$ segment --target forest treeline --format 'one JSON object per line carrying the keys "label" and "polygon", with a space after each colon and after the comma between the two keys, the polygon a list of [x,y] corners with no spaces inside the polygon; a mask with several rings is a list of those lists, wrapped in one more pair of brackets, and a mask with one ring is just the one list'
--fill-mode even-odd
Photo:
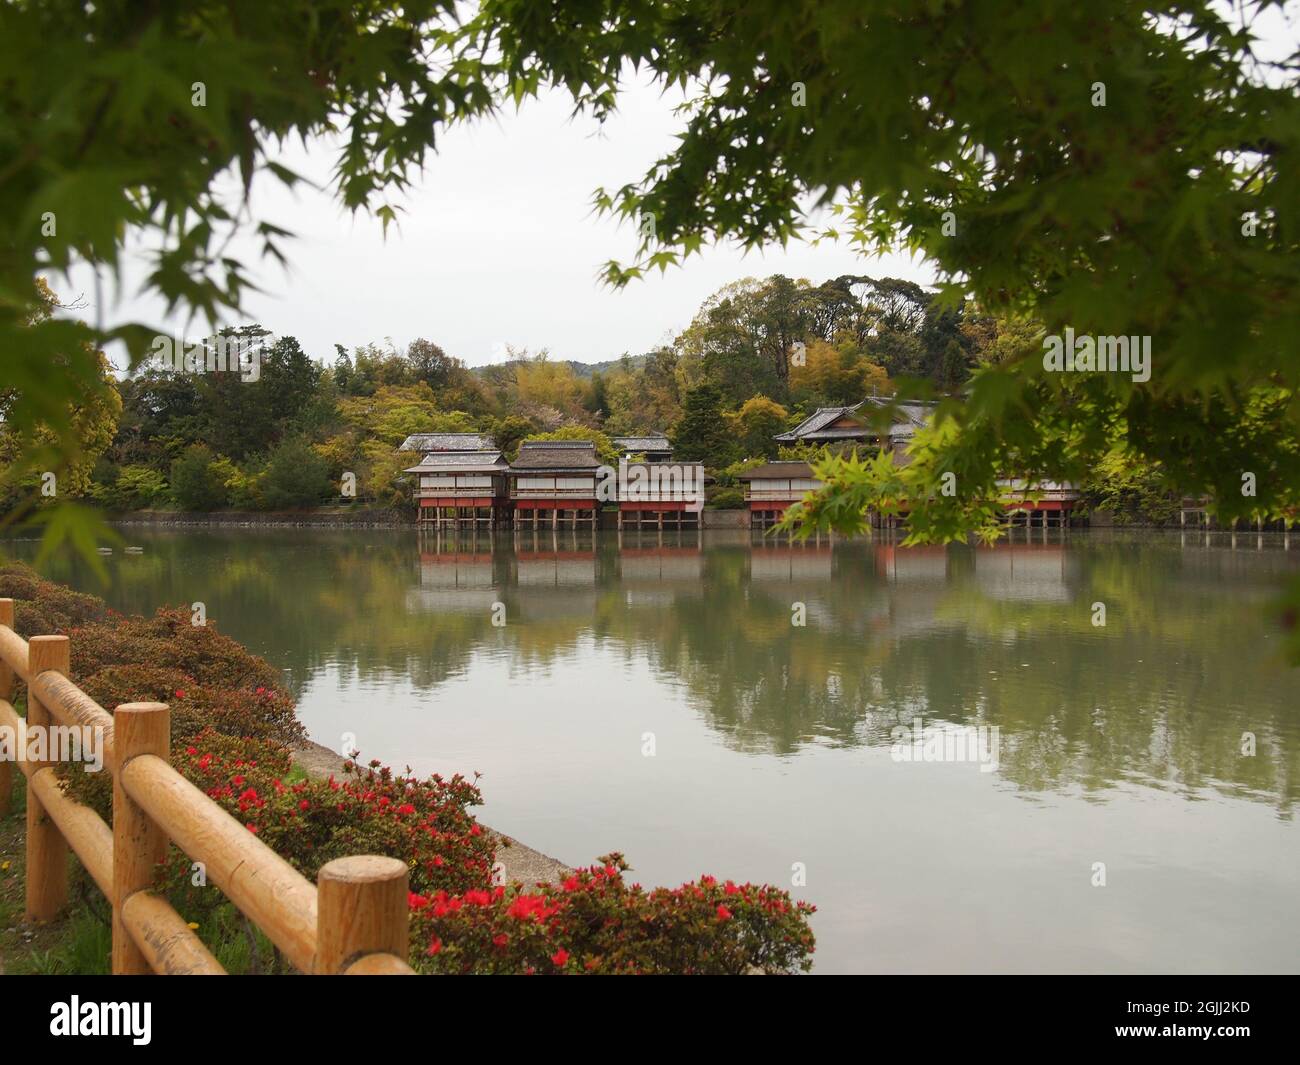
{"label": "forest treeline", "polygon": [[[952,393],[979,367],[1014,357],[1037,343],[1036,329],[981,314],[969,305],[946,305],[920,286],[905,280],[848,275],[818,284],[779,276],[733,282],[712,295],[672,343],[638,355],[625,354],[586,375],[546,352],[513,351],[505,362],[472,368],[430,339],[419,338],[400,350],[390,342],[336,348],[330,359],[305,350],[293,335],[276,335],[256,324],[222,333],[257,353],[256,381],[236,369],[195,372],[148,362],[120,378],[105,364],[106,391],[85,397],[77,412],[83,446],[58,489],[115,511],[176,507],[189,510],[296,508],[341,501],[352,473],[358,501],[384,507],[407,508],[411,497],[404,469],[419,459],[396,448],[416,432],[488,432],[511,458],[522,439],[592,437],[607,461],[616,457],[610,436],[659,431],[669,434],[678,458],[702,461],[720,475],[718,503],[738,504],[737,468],[780,453],[773,438],[820,407],[853,404],[870,395],[889,395],[904,381],[911,392]],[[21,482],[9,486],[9,505],[41,485]],[[0,439],[0,458],[19,444]]]}

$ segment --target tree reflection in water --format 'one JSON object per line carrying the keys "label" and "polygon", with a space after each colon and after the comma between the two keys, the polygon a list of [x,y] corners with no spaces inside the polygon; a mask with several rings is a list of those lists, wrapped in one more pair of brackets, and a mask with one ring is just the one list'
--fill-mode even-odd
{"label": "tree reflection in water", "polygon": [[[747,532],[603,533],[546,530],[433,536],[412,531],[235,530],[127,532],[145,553],[111,558],[115,584],[103,594],[119,609],[133,613],[201,598],[220,627],[273,661],[300,687],[326,667],[338,668],[344,680],[400,676],[418,689],[434,689],[465,673],[480,650],[494,649],[514,672],[542,671],[580,655],[588,640],[648,662],[655,673],[678,684],[693,710],[734,750],[796,756],[809,745],[889,745],[891,729],[919,714],[928,722],[1001,727],[1001,776],[1027,793],[1070,788],[1100,798],[1120,781],[1190,791],[1209,787],[1268,802],[1288,817],[1296,794],[1300,735],[1296,675],[1278,663],[1269,605],[1280,575],[1300,569],[1300,543],[1284,549],[1279,538],[1214,534],[1019,534],[993,547],[904,548],[887,539],[795,544]],[[49,575],[101,593],[76,559],[47,565]],[[1092,605],[1106,604],[1106,627],[1094,627]],[[1240,754],[1244,733],[1256,736],[1255,757]],[[791,624],[794,603],[803,603],[804,626]],[[496,603],[504,607],[505,627],[492,624]],[[617,700],[617,692],[589,692],[588,698]]]}

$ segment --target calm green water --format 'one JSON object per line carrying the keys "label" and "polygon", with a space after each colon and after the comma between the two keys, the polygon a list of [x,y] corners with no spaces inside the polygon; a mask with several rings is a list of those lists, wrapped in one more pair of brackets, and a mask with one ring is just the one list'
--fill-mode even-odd
{"label": "calm green water", "polygon": [[[1267,608],[1281,578],[1300,569],[1300,540],[1220,534],[1042,535],[995,548],[901,549],[875,541],[788,547],[739,532],[628,537],[565,532],[442,543],[405,531],[232,530],[179,532],[124,530],[145,553],[107,558],[114,583],[105,593],[75,559],[54,560],[47,571],[132,613],[201,599],[219,626],[283,669],[314,739],[336,748],[350,732],[365,755],[424,771],[483,773],[484,821],[572,864],[623,849],[643,883],[675,883],[703,872],[788,885],[801,866],[807,881],[794,892],[818,904],[819,971],[1294,971],[1300,968],[1300,834],[1293,815],[1300,786],[1300,675],[1281,666]],[[959,738],[976,726],[998,726],[996,771],[972,761],[899,761],[894,728],[932,726]],[[1096,602],[1106,605],[1106,626],[1091,624]],[[1255,735],[1256,754],[1242,755],[1243,733]],[[1094,886],[1094,863],[1105,863],[1106,886]],[[505,626],[493,626],[493,603],[504,604]],[[34,544],[11,543],[13,553],[30,557]]]}

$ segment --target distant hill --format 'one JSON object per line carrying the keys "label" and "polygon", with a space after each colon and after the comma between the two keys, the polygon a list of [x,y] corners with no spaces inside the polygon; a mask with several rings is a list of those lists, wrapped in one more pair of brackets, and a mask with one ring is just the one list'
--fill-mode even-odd
{"label": "distant hill", "polygon": [[[606,373],[618,367],[622,362],[622,358],[616,358],[599,362],[589,363],[570,360],[553,360],[558,363],[568,365],[579,378],[587,379],[597,372]],[[629,357],[629,363],[634,367],[640,367],[645,361],[646,355],[637,355]],[[470,368],[480,374],[490,367],[478,366]],[[501,365],[497,363],[488,365]]]}

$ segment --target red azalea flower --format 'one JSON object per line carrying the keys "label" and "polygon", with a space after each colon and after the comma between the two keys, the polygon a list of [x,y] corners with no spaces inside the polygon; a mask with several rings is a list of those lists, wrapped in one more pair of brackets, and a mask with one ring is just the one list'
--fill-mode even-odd
{"label": "red azalea flower", "polygon": [[459,910],[462,906],[462,902],[459,898],[446,899],[444,893],[440,892],[440,896],[434,907],[433,915],[436,917],[442,917]]}
{"label": "red azalea flower", "polygon": [[185,698],[185,692],[182,690],[176,690],[174,694],[176,699],[181,699]]}
{"label": "red azalea flower", "polygon": [[732,913],[726,906],[719,904],[716,911],[718,921],[724,921],[732,919]]}
{"label": "red azalea flower", "polygon": [[504,948],[508,943],[509,939],[508,935],[502,933],[493,938],[493,943],[500,948]]}
{"label": "red azalea flower", "polygon": [[561,947],[556,953],[551,956],[551,961],[558,967],[563,967],[566,963],[569,957],[569,953]]}
{"label": "red azalea flower", "polygon": [[554,914],[559,909],[558,905],[548,905],[548,901],[544,896],[523,894],[516,897],[507,910],[508,915],[521,920],[527,920],[532,919],[543,920]]}
{"label": "red azalea flower", "polygon": [[441,940],[437,937],[434,937],[426,953],[431,956],[438,954],[442,948]]}

